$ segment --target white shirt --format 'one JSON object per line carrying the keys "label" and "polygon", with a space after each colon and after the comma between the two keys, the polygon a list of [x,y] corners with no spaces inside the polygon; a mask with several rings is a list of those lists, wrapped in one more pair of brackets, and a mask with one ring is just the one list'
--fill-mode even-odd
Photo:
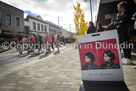
{"label": "white shirt", "polygon": [[134,24],[134,29],[136,29],[136,20]]}

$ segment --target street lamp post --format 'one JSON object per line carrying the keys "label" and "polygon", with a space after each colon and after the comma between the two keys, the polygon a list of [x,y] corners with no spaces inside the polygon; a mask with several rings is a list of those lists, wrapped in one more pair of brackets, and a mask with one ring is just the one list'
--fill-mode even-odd
{"label": "street lamp post", "polygon": [[60,23],[60,19],[63,17],[58,16],[58,26],[61,27]]}
{"label": "street lamp post", "polygon": [[[92,0],[90,0],[90,6],[91,18],[92,23],[93,21],[92,10]],[[87,0],[84,0],[84,2],[87,2]]]}
{"label": "street lamp post", "polygon": [[60,26],[59,15],[58,17],[58,26]]}
{"label": "street lamp post", "polygon": [[69,29],[71,33],[71,24],[69,24]]}
{"label": "street lamp post", "polygon": [[92,0],[90,0],[90,7],[91,17],[92,23],[93,21],[92,10]]}
{"label": "street lamp post", "polygon": [[71,24],[69,24],[70,36],[70,44],[71,42]]}

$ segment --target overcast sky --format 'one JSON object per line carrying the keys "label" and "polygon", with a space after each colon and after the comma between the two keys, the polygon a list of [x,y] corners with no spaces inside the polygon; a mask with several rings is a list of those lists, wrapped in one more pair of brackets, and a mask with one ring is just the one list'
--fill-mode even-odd
{"label": "overcast sky", "polygon": [[[73,10],[73,5],[75,5],[77,1],[81,3],[81,7],[82,9],[85,13],[85,19],[86,21],[90,21],[91,17],[90,19],[90,4],[89,0],[86,1],[88,2],[84,2],[84,0],[0,0],[2,1],[18,8],[24,11],[25,12],[24,15],[25,18],[27,14],[31,14],[36,16],[37,15],[41,15],[41,17],[45,20],[51,21],[52,22],[56,24],[58,24],[58,15],[60,18],[60,25],[62,26],[69,31],[69,24],[71,24],[71,28],[73,33],[74,31],[74,27],[73,16],[74,8]],[[96,0],[92,0],[93,5],[96,5]],[[97,7],[93,6],[93,10],[94,9]],[[94,10],[93,13],[97,13],[95,11],[97,10]]]}

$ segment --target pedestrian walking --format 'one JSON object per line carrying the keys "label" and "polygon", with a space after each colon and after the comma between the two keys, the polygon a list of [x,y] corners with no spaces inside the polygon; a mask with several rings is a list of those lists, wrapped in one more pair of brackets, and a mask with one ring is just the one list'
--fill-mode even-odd
{"label": "pedestrian walking", "polygon": [[53,51],[54,51],[54,45],[53,47],[54,40],[51,34],[49,34],[50,39],[50,43]]}
{"label": "pedestrian walking", "polygon": [[30,53],[31,53],[33,48],[32,49],[33,45],[33,39],[32,34],[29,34],[28,41],[28,47],[27,52]]}
{"label": "pedestrian walking", "polygon": [[21,45],[20,53],[21,55],[23,51],[27,49],[26,46],[27,48],[26,44],[27,46],[27,39],[24,35],[21,41],[22,47]]}
{"label": "pedestrian walking", "polygon": [[41,46],[43,42],[42,40],[42,36],[39,35],[39,32],[37,32],[37,34],[35,38],[36,42],[36,46],[37,44],[36,48],[38,49],[38,53],[39,55],[41,51],[42,54]]}
{"label": "pedestrian walking", "polygon": [[32,36],[32,51],[34,51],[35,47],[35,38],[33,34]]}
{"label": "pedestrian walking", "polygon": [[50,50],[50,38],[48,32],[45,32],[45,37],[44,35],[43,41],[45,45],[46,49],[46,54],[48,54]]}
{"label": "pedestrian walking", "polygon": [[58,50],[59,52],[59,39],[60,37],[57,31],[54,37],[55,42],[56,46],[56,48],[58,48],[57,52]]}
{"label": "pedestrian walking", "polygon": [[20,40],[18,40],[17,43],[16,48],[19,53],[20,55],[21,53],[22,48],[21,50],[22,47],[22,44]]}

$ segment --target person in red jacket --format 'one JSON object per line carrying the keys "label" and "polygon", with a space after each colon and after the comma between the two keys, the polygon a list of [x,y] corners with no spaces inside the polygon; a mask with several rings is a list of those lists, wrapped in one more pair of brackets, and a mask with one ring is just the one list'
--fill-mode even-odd
{"label": "person in red jacket", "polygon": [[32,34],[32,41],[33,47],[32,51],[34,51],[35,39],[35,38]]}
{"label": "person in red jacket", "polygon": [[[51,34],[49,34],[51,45],[51,46],[54,52],[53,42],[53,38]],[[50,51],[50,46],[49,49]]]}

